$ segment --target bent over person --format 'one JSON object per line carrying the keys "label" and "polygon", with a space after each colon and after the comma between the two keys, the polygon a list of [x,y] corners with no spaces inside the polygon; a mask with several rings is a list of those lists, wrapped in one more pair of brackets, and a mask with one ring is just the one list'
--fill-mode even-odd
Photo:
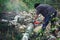
{"label": "bent over person", "polygon": [[[56,9],[51,6],[47,4],[42,4],[36,3],[34,6],[34,7],[36,10],[36,14],[34,19],[36,22],[37,17],[38,19],[39,14],[42,14],[44,18],[43,21],[42,31],[44,32],[44,29],[45,31],[47,24],[48,26],[49,21],[51,21],[51,19],[55,18],[57,14],[57,11],[55,10]],[[54,21],[50,23],[53,25],[54,23]]]}

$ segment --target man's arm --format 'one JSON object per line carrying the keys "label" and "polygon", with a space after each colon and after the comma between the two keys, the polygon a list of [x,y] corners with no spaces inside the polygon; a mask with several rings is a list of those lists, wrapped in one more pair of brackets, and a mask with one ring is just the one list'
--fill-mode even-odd
{"label": "man's arm", "polygon": [[46,18],[43,18],[41,22],[39,22],[36,20],[38,18],[39,14],[36,14],[34,18],[34,20],[37,24],[37,21],[39,24],[44,23],[44,19]]}
{"label": "man's arm", "polygon": [[36,20],[37,19],[39,15],[36,14],[34,18],[35,22]]}

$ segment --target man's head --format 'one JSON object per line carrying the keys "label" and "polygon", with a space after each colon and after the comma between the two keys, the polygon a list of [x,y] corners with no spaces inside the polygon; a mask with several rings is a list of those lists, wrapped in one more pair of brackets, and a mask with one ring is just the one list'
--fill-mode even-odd
{"label": "man's head", "polygon": [[35,3],[34,6],[35,9],[38,5],[39,6],[40,3]]}

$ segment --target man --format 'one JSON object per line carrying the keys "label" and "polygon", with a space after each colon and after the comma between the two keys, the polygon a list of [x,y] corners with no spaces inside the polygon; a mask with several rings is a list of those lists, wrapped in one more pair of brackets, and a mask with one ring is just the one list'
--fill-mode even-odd
{"label": "man", "polygon": [[[36,14],[34,19],[36,23],[36,19],[38,18],[39,14],[42,14],[44,17],[43,22],[42,31],[44,31],[45,30],[47,25],[48,25],[49,21],[51,21],[51,19],[55,18],[57,14],[57,11],[51,6],[47,4],[42,4],[36,3],[34,6],[34,7],[36,10]],[[53,25],[54,23],[54,21],[50,23]]]}

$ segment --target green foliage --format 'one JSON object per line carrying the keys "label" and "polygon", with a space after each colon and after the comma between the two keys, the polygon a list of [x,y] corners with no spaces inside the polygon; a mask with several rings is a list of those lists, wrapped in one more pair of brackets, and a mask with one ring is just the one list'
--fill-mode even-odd
{"label": "green foliage", "polygon": [[[34,8],[34,5],[35,3],[46,3],[49,4],[55,7],[55,8],[60,8],[59,2],[60,3],[60,0],[19,0],[18,4],[16,3],[16,0],[15,1],[12,0],[14,2],[11,2],[10,0],[0,0],[1,7],[0,7],[0,12],[5,10],[5,11],[12,11],[12,10],[16,10],[16,9],[20,11],[23,11],[23,10],[33,9]],[[18,5],[18,6],[17,6]]]}
{"label": "green foliage", "polygon": [[49,4],[56,8],[56,9],[59,8],[60,8],[59,5],[60,7],[59,3],[60,1],[58,0],[23,0],[23,1],[28,7],[28,8],[32,9],[30,8],[34,8],[34,4],[37,3],[42,3]]}
{"label": "green foliage", "polygon": [[5,11],[23,11],[23,10],[27,11],[28,8],[27,7],[24,3],[25,2],[20,1],[16,3],[16,0],[12,2],[8,0],[0,0],[1,7],[0,8],[0,12]]}
{"label": "green foliage", "polygon": [[24,4],[25,2],[26,4],[29,8],[34,8],[34,4],[36,3],[40,3],[40,0],[23,0]]}

